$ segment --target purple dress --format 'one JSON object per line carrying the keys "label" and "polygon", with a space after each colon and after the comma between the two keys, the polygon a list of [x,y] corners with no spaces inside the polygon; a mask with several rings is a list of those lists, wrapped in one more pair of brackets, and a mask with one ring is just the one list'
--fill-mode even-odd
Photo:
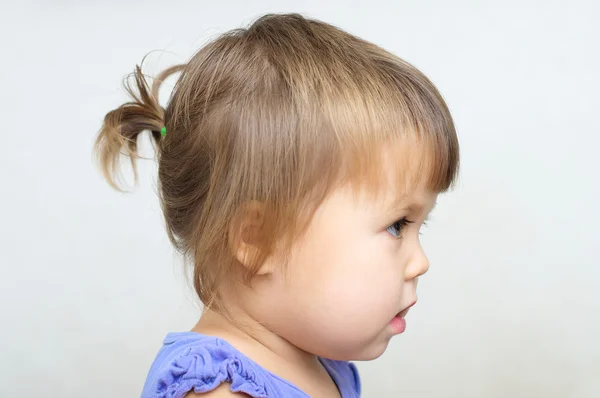
{"label": "purple dress", "polygon": [[[151,367],[142,392],[141,398],[182,398],[189,392],[204,393],[215,389],[222,383],[229,382],[231,391],[244,393],[252,397],[266,397],[303,398],[310,397],[296,386],[261,367],[224,340],[213,336],[208,336],[193,332],[168,333]],[[360,380],[355,365],[349,362],[320,358],[321,362],[336,384],[343,398],[354,398],[360,396]]]}

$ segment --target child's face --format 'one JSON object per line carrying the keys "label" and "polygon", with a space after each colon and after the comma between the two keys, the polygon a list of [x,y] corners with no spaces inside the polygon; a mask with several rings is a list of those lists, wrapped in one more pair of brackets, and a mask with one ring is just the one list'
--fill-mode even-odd
{"label": "child's face", "polygon": [[[429,266],[428,260],[419,242],[419,228],[435,204],[437,194],[419,188],[407,193],[399,207],[387,212],[386,205],[395,200],[391,195],[377,203],[361,198],[357,200],[349,189],[339,189],[318,208],[305,236],[293,247],[287,272],[277,269],[271,278],[257,282],[256,290],[260,307],[258,319],[268,325],[269,329],[305,351],[333,359],[346,359],[364,360],[376,358],[384,352],[391,337],[402,330],[402,322],[395,316],[416,301],[417,277],[426,272]],[[396,222],[404,218],[412,222],[403,227]],[[403,228],[398,238],[398,227]]]}

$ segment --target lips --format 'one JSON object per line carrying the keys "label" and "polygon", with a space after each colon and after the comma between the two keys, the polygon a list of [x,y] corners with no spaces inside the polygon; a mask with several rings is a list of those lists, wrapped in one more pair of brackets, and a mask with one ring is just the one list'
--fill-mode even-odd
{"label": "lips", "polygon": [[413,302],[413,303],[408,306],[403,310],[396,315],[397,317],[404,318],[407,314],[409,312],[410,308],[416,304],[416,301]]}

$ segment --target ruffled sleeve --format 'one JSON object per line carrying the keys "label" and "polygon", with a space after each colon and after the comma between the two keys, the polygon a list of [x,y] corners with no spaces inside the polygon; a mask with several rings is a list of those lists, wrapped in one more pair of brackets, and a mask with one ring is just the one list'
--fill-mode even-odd
{"label": "ruffled sleeve", "polygon": [[269,396],[264,382],[257,373],[258,370],[243,357],[235,355],[223,341],[217,339],[213,344],[203,344],[185,348],[182,353],[167,363],[160,373],[157,383],[154,398],[183,398],[188,392],[205,393],[213,390],[223,383],[230,383],[230,391],[244,393],[252,397],[261,398]]}

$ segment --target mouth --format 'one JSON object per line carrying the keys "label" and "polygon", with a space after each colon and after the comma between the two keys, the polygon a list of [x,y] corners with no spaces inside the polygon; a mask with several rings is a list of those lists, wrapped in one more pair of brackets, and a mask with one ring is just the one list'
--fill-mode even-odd
{"label": "mouth", "polygon": [[411,307],[413,307],[417,302],[418,301],[414,301],[413,303],[408,306],[403,310],[396,315],[395,317],[402,318],[404,318],[408,313]]}
{"label": "mouth", "polygon": [[403,310],[397,314],[396,315],[390,322],[390,325],[394,333],[395,334],[399,334],[403,333],[406,329],[406,322],[405,317],[407,314],[410,308],[416,304],[416,300],[413,303],[408,306]]}

